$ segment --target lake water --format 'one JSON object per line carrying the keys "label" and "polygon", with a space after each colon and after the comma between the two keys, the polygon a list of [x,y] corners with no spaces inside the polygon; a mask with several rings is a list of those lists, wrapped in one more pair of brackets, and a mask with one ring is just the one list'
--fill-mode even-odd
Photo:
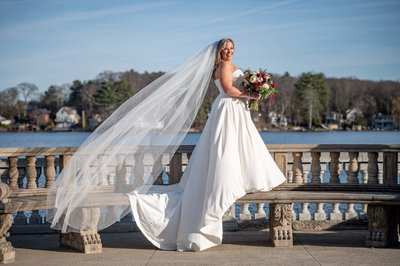
{"label": "lake water", "polygon": [[[266,144],[400,144],[400,131],[387,131],[383,132],[379,131],[328,131],[326,132],[260,132],[263,139]],[[0,148],[21,147],[62,147],[79,146],[92,132],[0,132]],[[182,144],[195,145],[200,137],[201,133],[189,132]]]}

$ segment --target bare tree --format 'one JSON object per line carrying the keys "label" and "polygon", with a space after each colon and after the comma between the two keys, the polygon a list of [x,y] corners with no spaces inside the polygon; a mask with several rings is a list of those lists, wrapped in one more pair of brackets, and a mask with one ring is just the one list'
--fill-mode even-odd
{"label": "bare tree", "polygon": [[20,83],[17,87],[17,88],[19,91],[21,96],[24,103],[24,107],[23,114],[25,118],[27,115],[27,108],[28,100],[29,100],[35,96],[38,90],[38,88],[35,84],[26,82],[22,83]]}
{"label": "bare tree", "polygon": [[393,115],[395,123],[398,125],[396,126],[400,126],[400,97],[396,97],[398,98],[393,99],[391,105],[391,114]]}
{"label": "bare tree", "polygon": [[0,103],[0,107],[1,115],[2,115],[9,118],[14,117],[18,117],[19,119],[20,114],[19,105],[18,103],[19,93],[18,89],[15,87],[11,87],[0,92],[0,99],[1,99]]}

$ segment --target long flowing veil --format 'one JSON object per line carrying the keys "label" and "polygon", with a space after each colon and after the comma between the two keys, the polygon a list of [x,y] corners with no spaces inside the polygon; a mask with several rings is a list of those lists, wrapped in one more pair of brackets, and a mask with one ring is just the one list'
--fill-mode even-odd
{"label": "long flowing veil", "polygon": [[[171,158],[175,152],[190,128],[206,93],[213,69],[218,42],[215,42],[154,81],[124,103],[90,135],[69,160],[56,180],[56,186],[49,191],[47,199],[49,206],[55,206],[55,210],[49,211],[47,218],[53,228],[66,232],[78,232],[85,229],[84,212],[91,208],[96,208],[96,215],[98,219],[97,229],[101,230],[113,224],[127,214],[130,210],[130,206],[115,200],[123,194],[135,190],[146,192],[153,184],[164,168],[155,166],[166,159]],[[138,162],[146,164],[142,171],[136,171]]]}

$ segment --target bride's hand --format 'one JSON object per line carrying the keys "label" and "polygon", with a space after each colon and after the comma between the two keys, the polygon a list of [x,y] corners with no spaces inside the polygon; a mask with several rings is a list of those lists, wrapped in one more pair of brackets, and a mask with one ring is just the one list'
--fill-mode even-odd
{"label": "bride's hand", "polygon": [[249,92],[248,93],[248,97],[249,99],[260,100],[261,96],[259,93]]}

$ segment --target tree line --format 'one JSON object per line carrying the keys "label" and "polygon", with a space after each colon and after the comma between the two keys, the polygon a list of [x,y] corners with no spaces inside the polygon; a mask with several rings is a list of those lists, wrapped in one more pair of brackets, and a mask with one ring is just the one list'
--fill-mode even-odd
{"label": "tree line", "polygon": [[[274,102],[268,101],[260,103],[259,113],[255,115],[262,118],[262,124],[269,126],[268,116],[272,111],[281,117],[286,117],[290,126],[301,126],[309,128],[318,128],[324,123],[326,114],[331,111],[345,116],[347,110],[354,108],[360,109],[363,115],[358,122],[367,127],[371,125],[373,116],[379,113],[393,115],[396,122],[400,125],[400,83],[393,81],[375,81],[361,80],[354,78],[328,78],[322,73],[305,72],[299,76],[295,77],[286,72],[282,75],[274,74],[273,78],[279,93],[274,98]],[[70,106],[76,108],[79,114],[83,111],[89,115],[98,114],[103,121],[122,103],[160,76],[164,72],[148,72],[140,73],[134,70],[123,72],[104,71],[92,80],[84,81],[76,80],[69,84],[51,86],[41,94],[36,85],[27,82],[0,91],[0,115],[6,118],[13,119],[17,123],[29,123],[29,113],[36,109],[46,109],[50,112],[50,116],[54,119],[56,112],[63,106]],[[219,93],[213,81],[210,84],[206,96],[192,127],[199,130],[203,128],[211,108],[212,103]]]}

